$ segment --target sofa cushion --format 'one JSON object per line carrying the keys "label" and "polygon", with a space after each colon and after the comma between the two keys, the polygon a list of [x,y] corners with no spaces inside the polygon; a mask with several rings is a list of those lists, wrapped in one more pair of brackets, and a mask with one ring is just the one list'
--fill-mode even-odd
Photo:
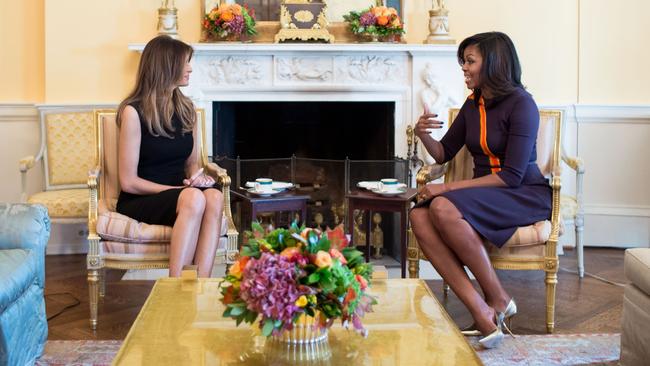
{"label": "sofa cushion", "polygon": [[38,261],[36,255],[32,250],[18,249],[10,249],[6,250],[0,250],[0,282],[3,286],[0,286],[0,312],[2,312],[17,299],[33,284],[38,282]]}
{"label": "sofa cushion", "polygon": [[[132,243],[169,243],[171,239],[172,226],[152,225],[140,222],[114,211],[100,210],[98,217],[96,229],[101,238],[110,241]],[[221,236],[226,235],[227,231],[227,222],[225,216],[222,217]]]}
{"label": "sofa cushion", "polygon": [[54,190],[37,193],[29,197],[28,202],[32,204],[40,204],[46,206],[51,217],[56,218],[86,218],[88,214],[89,193],[89,189],[65,189],[61,190]]}
{"label": "sofa cushion", "polygon": [[642,291],[646,294],[650,296],[650,248],[637,248],[633,249],[628,249],[625,251],[624,264],[624,271],[627,278]]}

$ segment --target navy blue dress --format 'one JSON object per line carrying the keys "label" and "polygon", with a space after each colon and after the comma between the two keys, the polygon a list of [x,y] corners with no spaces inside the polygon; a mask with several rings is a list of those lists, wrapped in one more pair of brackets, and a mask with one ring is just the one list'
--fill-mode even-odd
{"label": "navy blue dress", "polygon": [[[192,152],[194,143],[192,132],[182,133],[182,122],[175,114],[172,119],[172,124],[175,130],[171,134],[174,138],[169,138],[162,136],[154,136],[149,133],[138,104],[133,105],[138,113],[141,125],[141,139],[137,172],[139,177],[159,184],[175,186],[183,186],[183,181],[186,177],[185,170],[185,165]],[[178,198],[183,188],[167,189],[153,195],[139,195],[121,191],[118,199],[116,211],[138,221],[150,224],[173,226],[177,216],[176,211]]]}
{"label": "navy blue dress", "polygon": [[444,150],[444,162],[450,161],[465,144],[473,157],[474,165],[474,178],[496,173],[507,185],[506,187],[485,187],[460,189],[441,194],[455,205],[469,224],[482,236],[500,248],[514,233],[519,226],[525,226],[551,218],[552,189],[536,164],[536,142],[539,125],[539,115],[538,108],[531,95],[523,89],[518,89],[512,93],[498,100],[484,101],[482,97],[477,104],[472,94],[465,102],[449,130],[441,140]]}

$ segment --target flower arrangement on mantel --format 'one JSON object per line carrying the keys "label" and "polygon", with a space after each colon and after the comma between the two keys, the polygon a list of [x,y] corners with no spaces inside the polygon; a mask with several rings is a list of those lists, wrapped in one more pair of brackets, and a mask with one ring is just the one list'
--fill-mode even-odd
{"label": "flower arrangement on mantel", "polygon": [[238,326],[242,322],[253,324],[258,321],[263,336],[282,336],[283,332],[290,331],[306,316],[315,317],[314,327],[324,332],[339,317],[346,328],[350,323],[361,334],[367,337],[367,331],[360,320],[376,303],[375,298],[367,294],[372,268],[364,260],[362,252],[347,246],[348,242],[341,225],[333,230],[321,231],[298,226],[294,223],[287,229],[280,228],[266,234],[259,223],[253,223],[251,232],[247,232],[248,241],[243,247],[238,261],[234,263],[221,285],[222,303],[227,307],[222,316],[235,319]]}
{"label": "flower arrangement on mantel", "polygon": [[208,13],[204,17],[202,26],[210,38],[218,40],[238,41],[247,36],[253,36],[257,33],[255,29],[255,13],[253,8],[250,8],[246,5],[242,6],[238,4],[223,4],[214,8]]}
{"label": "flower arrangement on mantel", "polygon": [[344,16],[344,20],[349,24],[350,31],[354,34],[367,37],[375,41],[385,40],[399,38],[404,32],[403,24],[395,8],[382,6],[376,6],[360,11],[352,11]]}

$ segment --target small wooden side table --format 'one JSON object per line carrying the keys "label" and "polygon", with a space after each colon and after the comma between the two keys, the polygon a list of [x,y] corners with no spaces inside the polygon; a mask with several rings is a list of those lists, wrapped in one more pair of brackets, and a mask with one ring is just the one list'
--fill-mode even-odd
{"label": "small wooden side table", "polygon": [[247,212],[241,212],[241,225],[243,230],[250,230],[250,226],[252,221],[256,220],[257,214],[263,212],[276,212],[276,224],[278,221],[279,213],[285,211],[299,211],[301,215],[300,217],[303,222],[306,220],[307,210],[307,202],[310,196],[297,194],[291,191],[287,191],[266,197],[254,195],[241,189],[231,189],[231,197],[235,200],[241,201],[244,205]]}
{"label": "small wooden side table", "polygon": [[365,253],[366,261],[370,261],[370,242],[371,224],[370,219],[372,216],[373,211],[386,212],[395,212],[400,214],[400,236],[401,240],[400,251],[401,274],[402,278],[406,278],[406,259],[408,227],[408,212],[411,202],[415,201],[418,190],[414,188],[407,188],[406,192],[400,195],[388,197],[379,195],[368,191],[353,191],[346,196],[348,203],[348,213],[349,233],[353,234],[354,226],[353,214],[354,210],[366,210],[366,251]]}

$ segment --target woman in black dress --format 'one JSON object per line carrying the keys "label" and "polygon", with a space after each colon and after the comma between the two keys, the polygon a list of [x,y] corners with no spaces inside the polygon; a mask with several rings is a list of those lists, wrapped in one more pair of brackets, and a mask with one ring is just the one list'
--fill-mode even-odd
{"label": "woman in black dress", "polygon": [[196,264],[200,277],[210,277],[221,227],[224,202],[222,193],[213,187],[215,180],[211,177],[201,173],[198,163],[199,150],[194,141],[197,132],[195,109],[190,99],[183,95],[179,87],[188,85],[191,71],[190,61],[193,51],[189,45],[167,36],[157,36],[146,45],[140,61],[135,88],[118,108],[117,120],[120,127],[119,150],[119,179],[121,190],[117,205],[117,211],[139,221],[151,224],[173,226],[170,249],[170,277],[179,277],[184,265]]}
{"label": "woman in black dress", "polygon": [[[426,110],[416,123],[416,133],[431,156],[439,163],[448,162],[465,144],[473,157],[475,167],[473,179],[443,184],[427,184],[419,193],[421,203],[409,213],[413,230],[425,255],[472,314],[477,328],[484,336],[479,342],[486,347],[496,347],[503,339],[502,327],[504,319],[515,315],[517,311],[514,301],[503,288],[491,264],[483,243],[484,238],[501,248],[519,227],[550,218],[552,190],[536,164],[536,139],[539,126],[539,111],[530,94],[525,91],[520,81],[521,69],[514,45],[507,35],[497,32],[477,34],[466,39],[459,45],[458,56],[468,88],[473,90],[446,135],[438,142],[429,135],[431,129],[441,128],[442,123]],[[482,289],[485,299],[475,290],[462,266],[467,266],[475,276]]]}

